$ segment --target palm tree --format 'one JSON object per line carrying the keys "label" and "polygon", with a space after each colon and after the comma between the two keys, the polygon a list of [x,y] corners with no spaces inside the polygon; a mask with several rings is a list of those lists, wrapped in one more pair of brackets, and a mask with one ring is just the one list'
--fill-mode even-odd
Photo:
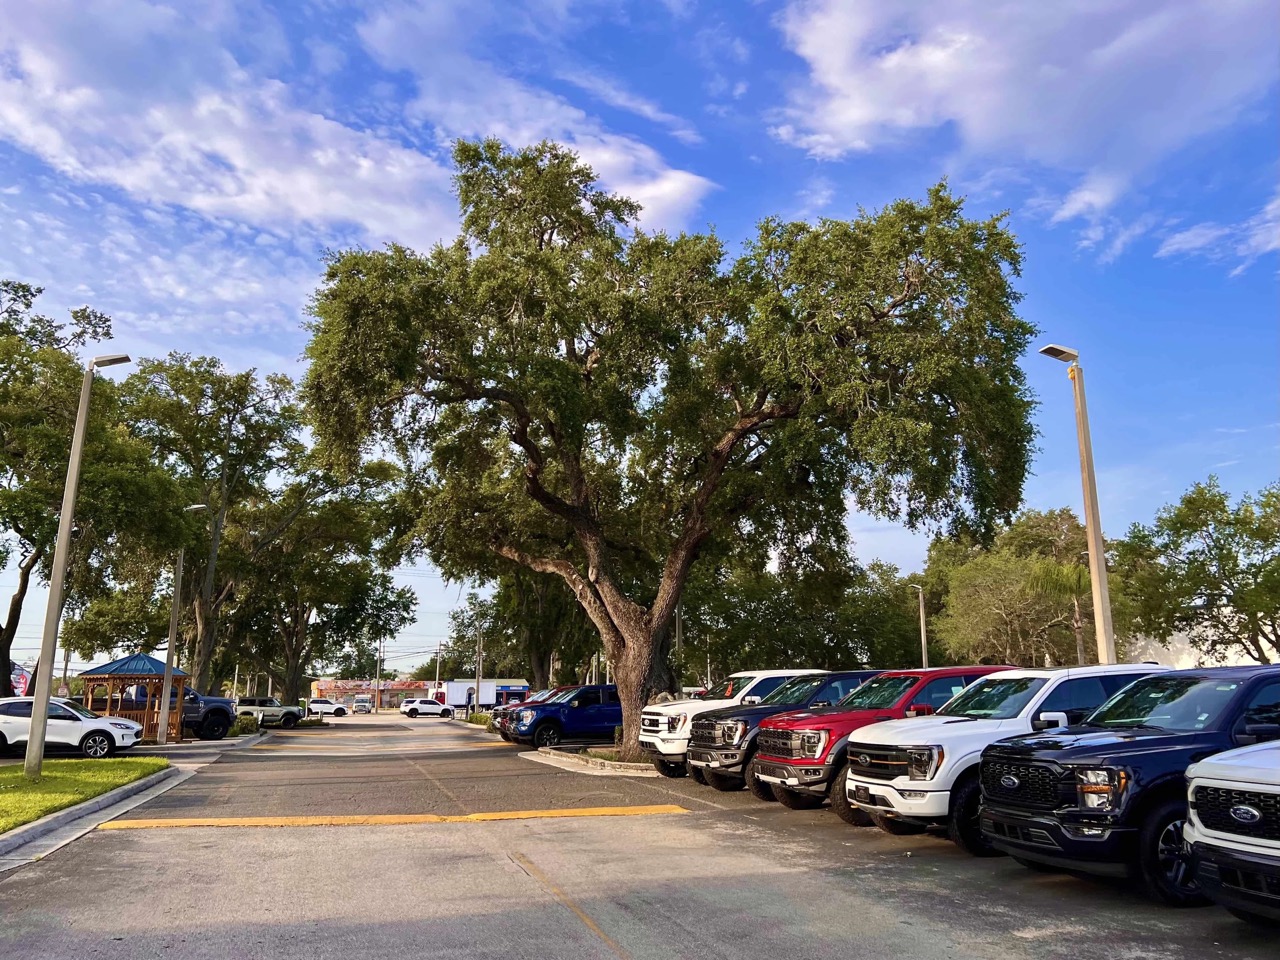
{"label": "palm tree", "polygon": [[1075,637],[1078,663],[1082,665],[1087,664],[1084,634],[1084,618],[1082,600],[1090,595],[1091,583],[1088,568],[1081,563],[1063,563],[1047,558],[1036,564],[1028,584],[1029,588],[1052,598],[1068,601],[1072,604],[1071,626]]}

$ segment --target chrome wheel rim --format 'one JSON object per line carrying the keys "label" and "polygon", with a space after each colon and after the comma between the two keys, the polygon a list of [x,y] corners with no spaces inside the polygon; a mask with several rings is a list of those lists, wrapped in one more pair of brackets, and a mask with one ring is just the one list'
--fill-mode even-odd
{"label": "chrome wheel rim", "polygon": [[1192,891],[1196,889],[1195,879],[1191,873],[1185,853],[1183,834],[1185,820],[1179,819],[1167,824],[1157,840],[1157,856],[1160,869],[1163,875],[1170,884],[1181,891]]}
{"label": "chrome wheel rim", "polygon": [[104,756],[108,753],[109,747],[104,736],[92,736],[86,742],[86,751],[92,758],[100,758]]}

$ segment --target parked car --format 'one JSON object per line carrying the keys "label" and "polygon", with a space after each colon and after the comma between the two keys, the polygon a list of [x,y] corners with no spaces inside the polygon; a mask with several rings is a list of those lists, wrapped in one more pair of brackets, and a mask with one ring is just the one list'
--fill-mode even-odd
{"label": "parked car", "polygon": [[285,729],[290,729],[296,726],[303,717],[303,711],[300,707],[283,705],[275,697],[242,697],[237,702],[236,711],[238,716],[249,716],[257,718],[259,725],[278,725]]}
{"label": "parked car", "polygon": [[352,705],[353,713],[360,714],[368,714],[372,713],[373,707],[373,697],[370,695],[355,695]]}
{"label": "parked car", "polygon": [[1134,876],[1152,898],[1178,906],[1205,903],[1184,851],[1183,830],[1188,814],[1185,774],[1191,763],[1235,747],[1277,737],[1280,714],[1280,666],[1214,668],[1169,672],[1135,681],[1075,728],[1002,740],[984,749],[980,771],[984,796],[980,827],[996,848],[1035,868],[1061,868],[1109,876]]}
{"label": "parked car", "polygon": [[453,709],[437,700],[430,698],[408,698],[401,703],[400,712],[412,718],[420,716],[438,716],[449,720],[453,715]]}
{"label": "parked car", "polygon": [[974,666],[887,671],[865,682],[836,706],[782,714],[762,721],[754,770],[759,779],[772,785],[773,793],[783,805],[793,809],[811,809],[819,806],[829,797],[837,814],[850,823],[867,822],[848,801],[844,787],[847,767],[845,744],[854,731],[885,720],[932,713],[975,680],[1010,667]]}
{"label": "parked car", "polygon": [[555,699],[538,704],[525,704],[518,712],[515,723],[510,729],[512,739],[519,742],[530,742],[539,747],[555,746],[566,740],[613,740],[615,730],[622,725],[622,712],[616,686],[610,685],[576,686]]}
{"label": "parked car", "polygon": [[689,773],[699,782],[706,783],[700,768],[686,766],[687,751],[693,718],[708,711],[736,705],[757,703],[784,683],[796,676],[827,673],[816,669],[751,670],[734,673],[715,685],[701,698],[675,701],[647,706],[642,712],[639,746],[649,754],[658,772],[668,777],[682,777]]}
{"label": "parked car", "polygon": [[754,768],[759,726],[766,718],[801,708],[820,708],[837,703],[880,671],[858,670],[798,676],[789,680],[754,705],[742,704],[708,711],[699,715],[692,723],[688,752],[688,764],[701,770],[708,785],[720,791],[737,790],[745,785],[760,799],[775,800],[771,787],[756,778]]}
{"label": "parked car", "polygon": [[848,742],[847,800],[866,812],[881,829],[898,834],[923,832],[930,825],[946,826],[950,839],[972,854],[983,856],[997,853],[980,831],[979,814],[981,799],[979,765],[983,748],[1006,737],[1077,724],[1132,681],[1171,669],[1149,663],[1003,671],[978,680],[938,710],[935,716],[883,722],[862,729]]}
{"label": "parked car", "polygon": [[345,704],[339,703],[327,698],[313,698],[307,701],[307,715],[315,715],[341,717],[347,715],[348,709]]}
{"label": "parked car", "polygon": [[[135,722],[117,717],[103,717],[68,699],[51,697],[48,708],[45,740],[47,750],[75,750],[92,759],[101,759],[136,745],[141,737],[143,727]],[[30,737],[34,697],[13,697],[0,699],[0,754],[12,748],[24,747]]]}
{"label": "parked car", "polygon": [[[1258,926],[1280,928],[1280,743],[1266,741],[1222,753],[1193,764],[1187,771],[1190,815],[1182,833],[1200,891],[1237,917]],[[1280,736],[1280,713],[1265,722],[1274,728],[1266,733],[1273,738]]]}

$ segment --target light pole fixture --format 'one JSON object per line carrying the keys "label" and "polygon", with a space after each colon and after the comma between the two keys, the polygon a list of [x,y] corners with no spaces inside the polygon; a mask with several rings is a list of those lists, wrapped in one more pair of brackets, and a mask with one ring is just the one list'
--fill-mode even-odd
{"label": "light pole fixture", "polygon": [[[156,739],[157,744],[162,745],[167,743],[170,704],[180,608],[185,544],[179,547],[174,566],[174,580],[171,604],[171,611],[165,669],[161,693],[160,709]],[[200,512],[209,509],[207,503],[191,504],[183,509],[184,513]],[[179,703],[178,708],[180,712],[183,708]],[[178,731],[181,733],[181,722]]]}
{"label": "light pole fixture", "polygon": [[927,644],[927,637],[925,599],[923,586],[913,583],[907,585],[917,591],[919,603],[919,615],[922,667],[928,668],[929,664]]}
{"label": "light pole fixture", "polygon": [[125,354],[94,356],[85,369],[74,428],[50,577],[47,604],[33,700],[30,732],[25,754],[24,775],[30,779],[39,778],[41,771],[46,737],[53,664],[59,629],[80,468],[86,431],[92,385],[96,369],[128,362],[131,358]]}
{"label": "light pole fixture", "polygon": [[1040,353],[1069,364],[1068,375],[1072,381],[1084,503],[1084,514],[1088,551],[1098,657],[1101,664],[1115,664],[1117,659],[1106,567],[1105,548],[1101,524],[1085,391],[1084,376],[1077,349],[1051,344],[1040,349]]}

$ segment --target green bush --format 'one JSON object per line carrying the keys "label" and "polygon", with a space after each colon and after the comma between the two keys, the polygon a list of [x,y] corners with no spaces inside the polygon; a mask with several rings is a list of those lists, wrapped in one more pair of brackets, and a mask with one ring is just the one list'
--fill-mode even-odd
{"label": "green bush", "polygon": [[230,736],[243,736],[255,734],[259,731],[259,722],[257,717],[249,715],[237,717],[230,731]]}
{"label": "green bush", "polygon": [[467,721],[473,724],[487,727],[491,719],[490,714],[486,713],[475,713],[467,716]]}

